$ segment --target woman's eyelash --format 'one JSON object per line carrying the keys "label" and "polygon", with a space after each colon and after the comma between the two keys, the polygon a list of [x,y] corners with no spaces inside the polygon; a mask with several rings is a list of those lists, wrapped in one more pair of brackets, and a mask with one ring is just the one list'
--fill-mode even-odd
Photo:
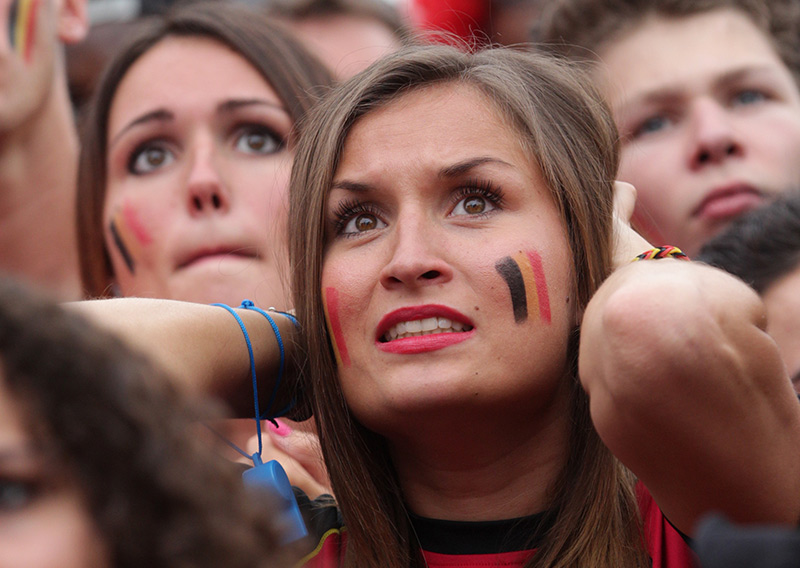
{"label": "woman's eyelash", "polygon": [[458,203],[463,198],[476,195],[483,197],[494,205],[498,207],[502,206],[504,199],[504,194],[502,189],[489,180],[471,179],[459,186],[453,196],[454,203]]}
{"label": "woman's eyelash", "polygon": [[372,203],[359,201],[356,199],[346,199],[339,202],[333,212],[332,218],[334,234],[341,234],[348,222],[356,215],[366,213],[379,217],[381,213],[380,209]]}

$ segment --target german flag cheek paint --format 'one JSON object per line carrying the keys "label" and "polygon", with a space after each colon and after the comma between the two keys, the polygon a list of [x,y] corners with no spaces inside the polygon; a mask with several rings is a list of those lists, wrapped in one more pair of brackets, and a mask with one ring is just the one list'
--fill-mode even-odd
{"label": "german flag cheek paint", "polygon": [[333,348],[338,366],[350,366],[350,360],[339,317],[339,302],[338,291],[332,287],[327,287],[323,289],[323,301],[326,319],[330,336],[332,339]]}
{"label": "german flag cheek paint", "polygon": [[515,322],[520,324],[526,321],[530,315],[540,318],[547,323],[551,323],[551,316],[548,291],[544,272],[540,255],[535,251],[522,251],[514,255],[503,257],[494,265],[497,271],[505,281],[509,289]]}
{"label": "german flag cheek paint", "polygon": [[40,0],[13,0],[9,9],[8,27],[9,43],[12,49],[27,63],[31,62],[36,32],[36,25],[40,4]]}

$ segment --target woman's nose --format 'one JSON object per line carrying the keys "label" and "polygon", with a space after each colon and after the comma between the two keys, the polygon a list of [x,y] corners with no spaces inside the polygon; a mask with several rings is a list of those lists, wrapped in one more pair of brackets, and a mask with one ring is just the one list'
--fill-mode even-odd
{"label": "woman's nose", "polygon": [[410,287],[415,288],[444,283],[452,279],[452,268],[443,255],[442,238],[423,221],[403,224],[401,219],[396,228],[387,240],[389,244],[391,257],[380,273],[380,284],[387,289]]}
{"label": "woman's nose", "polygon": [[696,102],[691,110],[691,145],[689,151],[689,161],[691,169],[698,169],[709,165],[721,163],[730,158],[743,155],[744,147],[736,131],[730,111],[716,101],[705,99]]}
{"label": "woman's nose", "polygon": [[187,205],[192,216],[216,213],[223,213],[229,210],[231,200],[229,191],[220,172],[219,159],[211,141],[197,144],[193,154],[187,181]]}

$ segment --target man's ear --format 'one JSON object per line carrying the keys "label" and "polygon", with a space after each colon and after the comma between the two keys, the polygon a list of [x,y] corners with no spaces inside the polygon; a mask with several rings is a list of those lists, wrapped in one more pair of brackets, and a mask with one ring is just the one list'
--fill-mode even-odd
{"label": "man's ear", "polygon": [[89,28],[88,9],[88,0],[62,0],[59,2],[58,25],[58,34],[60,41],[66,44],[71,44],[78,43],[86,37]]}

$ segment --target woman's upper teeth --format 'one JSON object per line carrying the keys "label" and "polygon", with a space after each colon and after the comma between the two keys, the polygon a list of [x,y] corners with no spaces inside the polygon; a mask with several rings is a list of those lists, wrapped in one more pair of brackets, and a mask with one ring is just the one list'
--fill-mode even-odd
{"label": "woman's upper teeth", "polygon": [[389,341],[400,338],[424,335],[438,333],[467,331],[473,328],[457,321],[453,321],[447,318],[441,317],[431,317],[429,318],[401,322],[390,328],[383,336],[383,341]]}

